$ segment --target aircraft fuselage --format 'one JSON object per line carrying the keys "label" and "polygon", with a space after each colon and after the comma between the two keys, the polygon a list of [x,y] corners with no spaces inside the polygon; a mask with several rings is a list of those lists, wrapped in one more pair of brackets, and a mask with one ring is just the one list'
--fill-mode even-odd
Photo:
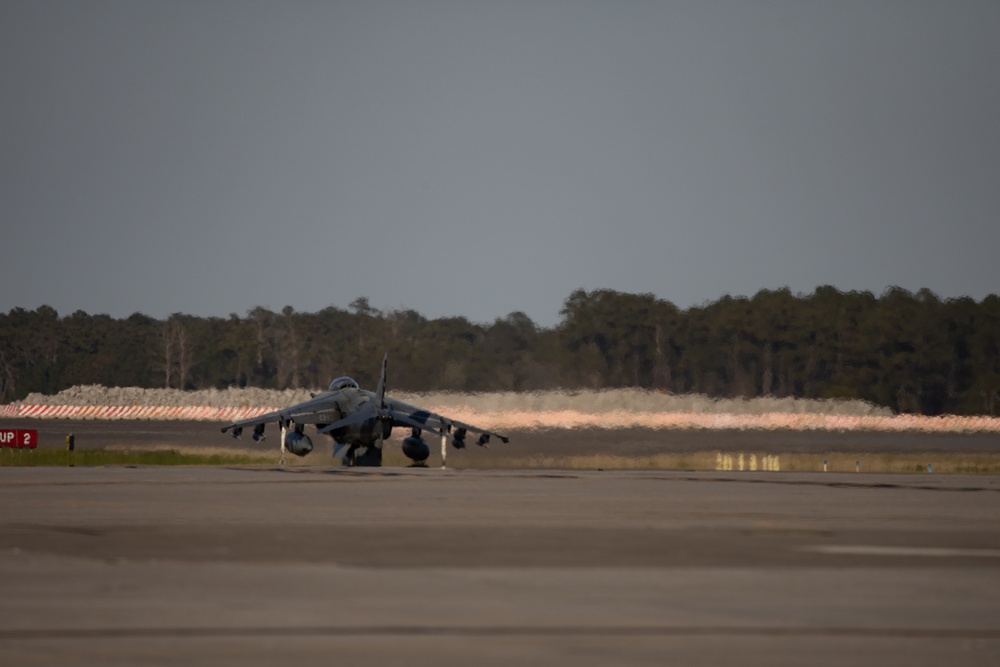
{"label": "aircraft fuselage", "polygon": [[[334,440],[341,444],[369,447],[389,437],[392,431],[392,425],[390,421],[371,418],[360,423],[347,426],[337,429],[329,433]],[[322,416],[330,415],[327,422],[317,424],[317,429],[321,429],[328,423],[332,423],[363,410],[370,406],[374,400],[374,396],[372,392],[360,389],[346,389],[327,393],[328,398],[335,404],[335,408]]]}

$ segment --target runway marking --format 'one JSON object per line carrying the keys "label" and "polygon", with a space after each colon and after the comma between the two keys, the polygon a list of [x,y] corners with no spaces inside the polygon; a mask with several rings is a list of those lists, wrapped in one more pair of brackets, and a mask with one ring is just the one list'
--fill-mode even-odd
{"label": "runway marking", "polygon": [[836,555],[878,556],[889,557],[933,557],[944,558],[949,557],[1000,558],[1000,549],[973,549],[926,547],[904,547],[865,545],[820,545],[800,547],[799,551]]}

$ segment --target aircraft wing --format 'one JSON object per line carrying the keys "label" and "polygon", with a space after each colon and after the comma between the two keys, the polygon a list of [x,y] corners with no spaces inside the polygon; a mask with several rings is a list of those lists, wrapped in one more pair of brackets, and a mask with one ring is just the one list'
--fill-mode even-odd
{"label": "aircraft wing", "polygon": [[232,429],[242,429],[248,427],[255,427],[262,424],[293,421],[297,423],[328,423],[339,419],[339,407],[334,398],[328,394],[322,394],[310,400],[276,411],[264,414],[257,417],[232,423],[221,428],[222,433]]}
{"label": "aircraft wing", "polygon": [[508,437],[493,431],[477,426],[461,422],[397,400],[385,397],[385,407],[395,425],[415,427],[438,434],[449,433],[453,434],[459,430],[480,434],[480,440],[477,444],[485,445],[491,437],[495,437],[505,443],[509,441]]}

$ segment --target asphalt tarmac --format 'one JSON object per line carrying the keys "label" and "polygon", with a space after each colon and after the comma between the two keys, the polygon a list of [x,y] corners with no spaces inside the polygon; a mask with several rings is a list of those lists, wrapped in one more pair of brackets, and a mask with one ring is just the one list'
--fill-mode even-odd
{"label": "asphalt tarmac", "polygon": [[1000,665],[1000,476],[590,471],[192,467],[0,468],[0,657],[1,664],[146,665],[392,664],[423,665],[826,665]]}

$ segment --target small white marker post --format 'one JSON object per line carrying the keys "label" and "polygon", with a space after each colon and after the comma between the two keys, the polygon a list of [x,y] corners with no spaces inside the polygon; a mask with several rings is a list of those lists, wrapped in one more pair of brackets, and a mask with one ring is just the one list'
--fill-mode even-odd
{"label": "small white marker post", "polygon": [[441,434],[441,467],[446,469],[447,436],[443,431]]}

